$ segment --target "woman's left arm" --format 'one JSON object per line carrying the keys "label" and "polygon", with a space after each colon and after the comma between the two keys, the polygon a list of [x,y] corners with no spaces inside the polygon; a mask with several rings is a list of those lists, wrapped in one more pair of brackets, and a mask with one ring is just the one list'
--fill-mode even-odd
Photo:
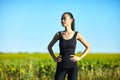
{"label": "woman's left arm", "polygon": [[90,44],[86,41],[80,33],[77,33],[77,37],[76,35],[77,40],[79,40],[85,47],[85,49],[80,56],[76,56],[70,55],[73,56],[71,59],[73,62],[81,60],[85,55],[86,57],[86,54],[90,52],[91,48]]}

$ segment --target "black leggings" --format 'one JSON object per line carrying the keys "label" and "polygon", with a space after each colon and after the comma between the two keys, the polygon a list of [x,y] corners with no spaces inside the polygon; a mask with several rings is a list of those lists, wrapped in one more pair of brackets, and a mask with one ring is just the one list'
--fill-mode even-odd
{"label": "black leggings", "polygon": [[78,68],[79,67],[75,66],[70,68],[65,68],[57,67],[56,71],[55,78],[54,80],[65,80],[65,77],[67,73],[68,75],[68,80],[77,80]]}

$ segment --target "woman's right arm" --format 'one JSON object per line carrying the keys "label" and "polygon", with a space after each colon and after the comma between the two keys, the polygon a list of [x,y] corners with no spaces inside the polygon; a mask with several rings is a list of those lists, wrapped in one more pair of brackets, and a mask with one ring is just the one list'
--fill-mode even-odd
{"label": "woman's right arm", "polygon": [[52,48],[59,38],[59,33],[56,33],[52,40],[49,44],[48,46],[48,50],[54,61],[57,62],[58,60],[56,56],[55,56]]}

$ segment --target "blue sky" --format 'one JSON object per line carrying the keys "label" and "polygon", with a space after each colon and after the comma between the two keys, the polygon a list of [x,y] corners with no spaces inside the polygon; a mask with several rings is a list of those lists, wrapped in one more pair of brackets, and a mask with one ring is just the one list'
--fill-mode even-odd
{"label": "blue sky", "polygon": [[[0,52],[48,52],[47,50],[47,46],[53,37],[56,32],[64,30],[60,22],[61,20],[61,15],[65,12],[70,12],[74,15],[75,19],[75,27],[76,31],[80,32],[89,43],[91,44],[92,48],[91,52],[120,52],[120,36],[119,38],[120,30],[120,1],[118,0],[67,0],[18,0],[0,0]],[[79,51],[84,51],[84,47],[79,41],[76,48],[76,52]],[[58,41],[53,48],[54,52],[59,52]]]}

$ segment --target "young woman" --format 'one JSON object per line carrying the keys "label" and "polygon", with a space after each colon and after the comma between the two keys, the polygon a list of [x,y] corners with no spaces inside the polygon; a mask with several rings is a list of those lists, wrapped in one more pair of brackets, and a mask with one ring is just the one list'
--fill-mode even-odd
{"label": "young woman", "polygon": [[[77,80],[78,68],[77,61],[81,60],[86,54],[90,51],[91,47],[88,43],[79,32],[75,31],[74,27],[74,23],[75,21],[73,16],[70,12],[67,12],[63,13],[63,14],[61,18],[61,23],[63,27],[64,25],[65,30],[64,31],[60,31],[56,33],[54,37],[48,46],[48,50],[54,61],[57,62],[57,66],[55,75],[55,79],[53,80],[64,80],[67,73],[68,75],[68,80]],[[77,40],[81,42],[85,47],[85,49],[80,56],[75,56],[76,40],[77,42]],[[58,57],[55,56],[53,51],[52,48],[54,45],[59,39],[59,46],[60,52]]]}

